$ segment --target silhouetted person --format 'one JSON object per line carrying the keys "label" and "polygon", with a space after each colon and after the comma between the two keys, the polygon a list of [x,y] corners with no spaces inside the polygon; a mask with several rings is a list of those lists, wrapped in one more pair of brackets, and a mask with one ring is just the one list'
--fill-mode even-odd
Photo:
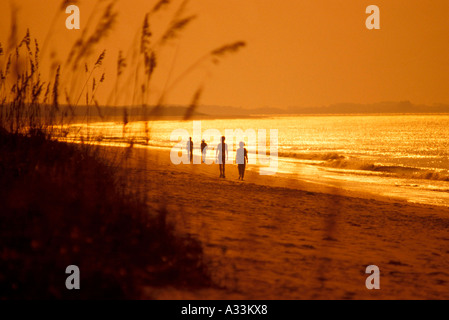
{"label": "silhouetted person", "polygon": [[227,159],[228,161],[228,147],[226,143],[225,142],[225,138],[223,135],[221,138],[221,143],[218,144],[216,152],[217,159],[219,163],[220,173],[220,178],[225,178],[225,164]]}
{"label": "silhouetted person", "polygon": [[238,165],[239,176],[239,180],[243,180],[246,166],[246,163],[248,163],[248,153],[246,148],[244,148],[244,142],[240,142],[239,145],[239,147],[236,152],[236,162]]}
{"label": "silhouetted person", "polygon": [[206,160],[207,146],[208,146],[204,139],[202,139],[201,147],[202,161],[204,164]]}
{"label": "silhouetted person", "polygon": [[187,150],[190,156],[190,162],[194,161],[193,160],[193,142],[191,137],[189,137],[189,141],[187,143]]}

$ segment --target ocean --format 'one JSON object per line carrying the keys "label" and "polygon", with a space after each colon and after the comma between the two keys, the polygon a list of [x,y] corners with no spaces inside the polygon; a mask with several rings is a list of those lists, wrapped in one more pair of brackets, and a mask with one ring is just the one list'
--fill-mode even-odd
{"label": "ocean", "polygon": [[[278,130],[278,158],[276,174],[327,186],[342,188],[349,191],[360,192],[404,200],[415,203],[449,206],[449,115],[420,114],[418,115],[337,115],[253,117],[255,118],[202,120],[194,124],[201,126],[201,136],[212,129],[224,135],[227,130],[252,130],[256,133],[266,129],[267,151],[270,150],[270,130]],[[72,136],[88,135],[99,143],[122,145],[132,141],[135,146],[167,149],[167,157],[178,142],[170,139],[174,130],[184,129],[188,135],[194,137],[196,155],[201,154],[198,147],[201,138],[193,133],[194,121],[160,121],[150,122],[146,131],[144,122],[132,122],[123,127],[123,123],[106,122],[72,125],[70,131]],[[251,158],[256,159],[257,146],[244,139]],[[231,160],[234,156],[235,146],[239,141],[228,141]],[[263,165],[258,161],[248,166],[248,170],[259,170]],[[219,142],[207,136],[206,142],[211,146],[215,146]],[[209,150],[207,157],[212,160],[215,155],[214,150]]]}

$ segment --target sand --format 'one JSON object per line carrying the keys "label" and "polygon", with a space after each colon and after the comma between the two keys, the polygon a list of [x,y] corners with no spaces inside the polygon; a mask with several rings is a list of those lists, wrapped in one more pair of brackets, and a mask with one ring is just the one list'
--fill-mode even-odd
{"label": "sand", "polygon": [[[237,165],[227,165],[227,179],[220,179],[218,165],[172,165],[168,151],[138,149],[134,148],[128,163],[143,181],[152,206],[165,204],[169,210],[169,218],[180,232],[191,234],[201,240],[213,279],[224,288],[192,291],[175,288],[148,288],[148,294],[159,299],[449,299],[449,208],[411,204],[403,201],[360,194],[355,195],[336,188],[328,188],[291,179],[272,176],[261,176],[256,172],[248,171],[244,181],[238,181]],[[368,290],[364,283],[369,275],[365,273],[367,265],[377,265],[380,270],[380,290]]]}

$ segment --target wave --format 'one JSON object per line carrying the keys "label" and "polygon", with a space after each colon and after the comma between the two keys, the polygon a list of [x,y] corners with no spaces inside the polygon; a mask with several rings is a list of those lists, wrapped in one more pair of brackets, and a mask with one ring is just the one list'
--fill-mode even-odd
{"label": "wave", "polygon": [[330,160],[319,164],[322,166],[332,168],[350,170],[356,170],[380,173],[384,175],[401,178],[412,179],[419,179],[443,181],[449,181],[449,171],[442,169],[435,169],[412,167],[397,165],[388,165],[368,162],[358,159],[350,159],[346,158],[344,159]]}
{"label": "wave", "polygon": [[314,161],[313,165],[337,169],[358,171],[359,174],[379,174],[392,177],[410,179],[420,179],[442,181],[449,181],[449,171],[442,169],[434,169],[397,165],[383,164],[364,160],[353,157],[353,158],[333,152],[323,153],[298,153],[281,151],[278,156],[282,157],[291,158],[299,160],[310,161]]}
{"label": "wave", "polygon": [[318,160],[324,161],[337,160],[346,159],[346,157],[337,153],[333,152],[325,153],[300,153],[290,152],[280,151],[278,154],[279,157],[292,158],[300,160],[315,160],[320,161]]}

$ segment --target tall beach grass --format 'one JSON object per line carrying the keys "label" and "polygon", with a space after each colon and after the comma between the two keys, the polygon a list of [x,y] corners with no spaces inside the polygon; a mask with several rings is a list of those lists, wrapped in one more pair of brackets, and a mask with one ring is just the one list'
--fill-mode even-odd
{"label": "tall beach grass", "polygon": [[[103,102],[96,94],[108,76],[103,69],[105,59],[114,55],[100,45],[106,37],[112,36],[119,14],[115,6],[116,1],[97,1],[96,9],[101,10],[100,14],[91,16],[63,62],[59,64],[49,49],[49,38],[54,30],[50,29],[42,47],[29,29],[22,39],[18,39],[18,11],[13,9],[11,15],[11,31],[7,43],[0,43],[0,201],[2,205],[0,216],[0,299],[62,298],[67,299],[106,298],[152,298],[142,296],[145,287],[158,286],[205,287],[213,285],[198,240],[176,233],[166,219],[169,213],[162,204],[158,210],[149,208],[145,188],[129,187],[146,183],[147,179],[129,181],[127,161],[127,152],[96,147],[88,130],[91,119],[104,119],[103,106],[109,103],[142,108],[138,118],[129,119],[128,107],[121,108],[124,136],[129,121],[138,120],[144,122],[146,143],[151,139],[151,120],[160,114],[171,91],[185,76],[202,63],[216,63],[228,53],[233,53],[246,44],[241,41],[212,50],[186,68],[184,73],[169,81],[155,103],[151,102],[150,95],[154,73],[158,71],[158,60],[164,58],[162,47],[176,40],[195,19],[194,15],[186,14],[188,1],[181,1],[169,21],[167,29],[160,35],[153,34],[150,23],[153,16],[164,13],[164,8],[177,5],[176,1],[162,0],[156,2],[151,10],[144,15],[141,29],[136,31],[137,39],[128,50],[117,52],[117,67],[113,88]],[[82,290],[69,291],[65,287],[65,268],[71,264],[79,265],[81,272]],[[71,132],[73,122],[85,123],[87,135],[77,135],[77,145],[63,142]],[[191,116],[199,103],[204,86],[200,85],[193,95],[184,119]],[[62,14],[67,1],[62,1],[58,14]],[[51,69],[47,72],[41,71],[44,66]]]}

